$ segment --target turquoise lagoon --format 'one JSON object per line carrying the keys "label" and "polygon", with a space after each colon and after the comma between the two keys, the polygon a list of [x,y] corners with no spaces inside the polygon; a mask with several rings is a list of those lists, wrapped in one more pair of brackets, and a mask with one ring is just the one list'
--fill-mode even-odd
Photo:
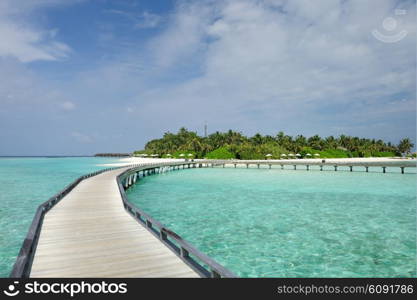
{"label": "turquoise lagoon", "polygon": [[416,277],[416,174],[382,173],[380,167],[369,173],[363,172],[303,170],[210,168],[175,171],[143,178],[128,191],[129,200],[159,221],[239,276],[248,277]]}
{"label": "turquoise lagoon", "polygon": [[8,277],[33,218],[36,210],[39,205],[64,188],[70,183],[81,175],[105,168],[97,164],[116,162],[116,159],[85,157],[62,157],[58,158],[0,158],[0,226],[1,230],[0,237],[0,277]]}

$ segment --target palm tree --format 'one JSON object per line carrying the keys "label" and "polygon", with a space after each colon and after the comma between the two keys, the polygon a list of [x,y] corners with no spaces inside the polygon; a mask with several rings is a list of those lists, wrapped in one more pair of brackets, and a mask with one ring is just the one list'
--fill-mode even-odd
{"label": "palm tree", "polygon": [[322,140],[319,135],[314,135],[308,139],[308,145],[314,149],[318,150],[322,150]]}
{"label": "palm tree", "polygon": [[409,154],[411,152],[411,148],[415,147],[414,146],[414,145],[410,140],[409,138],[404,138],[399,142],[398,146],[397,146],[400,153],[404,154]]}
{"label": "palm tree", "polygon": [[251,138],[251,142],[256,145],[260,145],[264,143],[263,142],[264,139],[262,135],[258,133],[257,133]]}
{"label": "palm tree", "polygon": [[213,151],[219,148],[224,147],[236,157],[259,158],[264,158],[265,153],[271,153],[275,157],[279,157],[281,153],[296,152],[302,152],[304,147],[308,146],[318,150],[337,149],[350,152],[349,155],[358,155],[362,156],[377,155],[381,152],[408,153],[414,146],[409,138],[403,138],[397,146],[389,142],[387,143],[380,139],[370,139],[341,135],[338,139],[331,136],[323,139],[318,135],[314,135],[307,140],[302,134],[294,137],[286,135],[281,131],[274,137],[268,135],[264,136],[258,133],[249,138],[238,132],[231,130],[224,133],[220,132],[216,132],[208,136],[207,138],[198,136],[196,132],[189,131],[185,128],[180,128],[176,134],[166,132],[162,138],[149,141],[145,146],[145,150],[139,151],[137,153],[156,153],[161,154],[174,153],[180,151],[192,151],[196,153],[197,157],[203,157],[208,153]]}

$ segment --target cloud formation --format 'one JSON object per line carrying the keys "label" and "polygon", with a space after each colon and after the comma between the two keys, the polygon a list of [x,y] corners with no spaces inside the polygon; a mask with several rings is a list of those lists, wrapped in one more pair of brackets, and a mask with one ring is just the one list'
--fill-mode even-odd
{"label": "cloud formation", "polygon": [[[351,123],[350,133],[355,134],[356,122],[377,122],[384,110],[388,119],[398,117],[402,114],[415,111],[415,6],[411,1],[400,3],[409,13],[398,18],[402,28],[408,31],[407,37],[395,44],[386,44],[374,38],[371,33],[373,29],[380,28],[385,17],[392,15],[397,5],[396,1],[325,1],[315,2],[298,0],[286,1],[243,1],[200,1],[178,6],[170,24],[164,32],[150,42],[154,55],[153,63],[161,68],[161,72],[166,72],[166,67],[170,66],[172,76],[180,76],[184,64],[191,63],[200,73],[175,85],[166,87],[141,96],[139,102],[156,114],[168,118],[169,113],[161,112],[161,107],[173,105],[178,111],[185,110],[191,113],[194,107],[204,108],[204,113],[213,122],[238,129],[243,124],[256,130],[273,127],[289,129],[298,123],[300,127],[291,131],[312,134],[318,132],[336,133],[341,123]],[[406,102],[402,100],[399,94],[405,94]],[[379,111],[378,118],[373,110]],[[387,120],[386,127],[391,126]]]}
{"label": "cloud formation", "polygon": [[55,60],[67,58],[71,50],[69,46],[61,42],[55,40],[56,30],[52,29],[45,29],[39,28],[28,20],[27,14],[32,13],[38,9],[47,6],[63,4],[68,1],[50,0],[42,0],[38,1],[32,0],[15,1],[11,0],[3,0],[0,4],[0,34],[2,41],[0,44],[0,57],[9,57],[16,58],[22,62],[30,62],[40,60]]}
{"label": "cloud formation", "polygon": [[[210,131],[233,129],[252,134],[258,131],[268,135],[283,130],[289,134],[320,135],[348,134],[383,139],[394,142],[407,135],[415,140],[416,105],[415,6],[413,1],[376,0],[322,1],[292,0],[198,0],[176,1],[173,10],[156,14],[152,7],[143,8],[122,6],[90,7],[90,13],[98,11],[95,21],[89,31],[79,33],[81,41],[87,41],[91,52],[82,52],[86,44],[76,45],[64,42],[60,25],[35,22],[34,17],[75,2],[62,0],[19,1],[5,0],[0,2],[0,34],[4,35],[0,48],[0,113],[4,112],[3,122],[18,127],[17,119],[7,121],[7,112],[19,110],[29,120],[42,120],[68,132],[70,139],[78,141],[79,148],[70,148],[77,153],[112,151],[123,152],[139,148],[149,139],[158,137],[168,130],[174,131],[182,126],[201,131],[206,120]],[[371,33],[376,30],[387,37],[406,30],[406,37],[395,43],[384,43]],[[62,141],[58,146],[67,150],[69,143],[57,133],[54,139]],[[388,16],[396,20],[395,28],[385,26]],[[80,10],[93,2],[78,1]],[[37,136],[34,128],[27,128],[28,135]],[[396,9],[406,10],[404,15],[395,15]],[[116,115],[120,116],[117,122],[108,122]]]}

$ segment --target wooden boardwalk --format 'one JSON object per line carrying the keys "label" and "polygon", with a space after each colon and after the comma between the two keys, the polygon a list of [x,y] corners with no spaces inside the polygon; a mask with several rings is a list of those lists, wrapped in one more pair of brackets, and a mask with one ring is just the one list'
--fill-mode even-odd
{"label": "wooden boardwalk", "polygon": [[119,189],[115,178],[128,168],[115,169],[84,180],[80,183],[45,215],[31,270],[30,277],[195,277],[200,276],[186,264],[159,240],[129,215],[124,208]]}
{"label": "wooden boardwalk", "polygon": [[299,160],[214,160],[176,161],[138,164],[117,168],[106,169],[81,176],[61,191],[39,206],[37,210],[10,275],[12,278],[43,277],[170,277],[235,277],[237,276],[200,251],[177,234],[128,201],[125,191],[140,178],[157,173],[182,169],[221,166],[266,167],[279,166],[283,169],[290,164],[296,171],[298,165],[309,170],[310,166],[327,167],[332,166],[336,172],[339,166],[349,167],[350,171],[356,170],[368,172],[369,167],[381,167],[383,173],[389,168],[400,168],[403,174],[405,168],[416,168],[416,160],[394,160],[363,162],[346,161],[342,162],[317,159]]}

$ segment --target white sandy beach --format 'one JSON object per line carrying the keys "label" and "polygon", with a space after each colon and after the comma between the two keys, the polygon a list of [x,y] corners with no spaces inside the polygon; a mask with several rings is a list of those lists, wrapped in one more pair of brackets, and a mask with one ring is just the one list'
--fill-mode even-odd
{"label": "white sandy beach", "polygon": [[[118,163],[102,164],[100,166],[106,166],[110,167],[123,166],[134,164],[148,163],[167,162],[174,161],[178,162],[179,161],[184,161],[184,159],[173,159],[151,158],[129,157],[125,158],[121,158]],[[396,158],[374,157],[367,158],[342,158],[324,159],[328,162],[341,163],[351,162],[355,163],[378,162],[387,162],[410,161],[410,159],[404,158]],[[275,162],[285,162],[298,161],[298,162],[302,161],[306,163],[311,162],[316,162],[322,159],[318,158],[316,159],[294,159],[272,160],[268,161]]]}

